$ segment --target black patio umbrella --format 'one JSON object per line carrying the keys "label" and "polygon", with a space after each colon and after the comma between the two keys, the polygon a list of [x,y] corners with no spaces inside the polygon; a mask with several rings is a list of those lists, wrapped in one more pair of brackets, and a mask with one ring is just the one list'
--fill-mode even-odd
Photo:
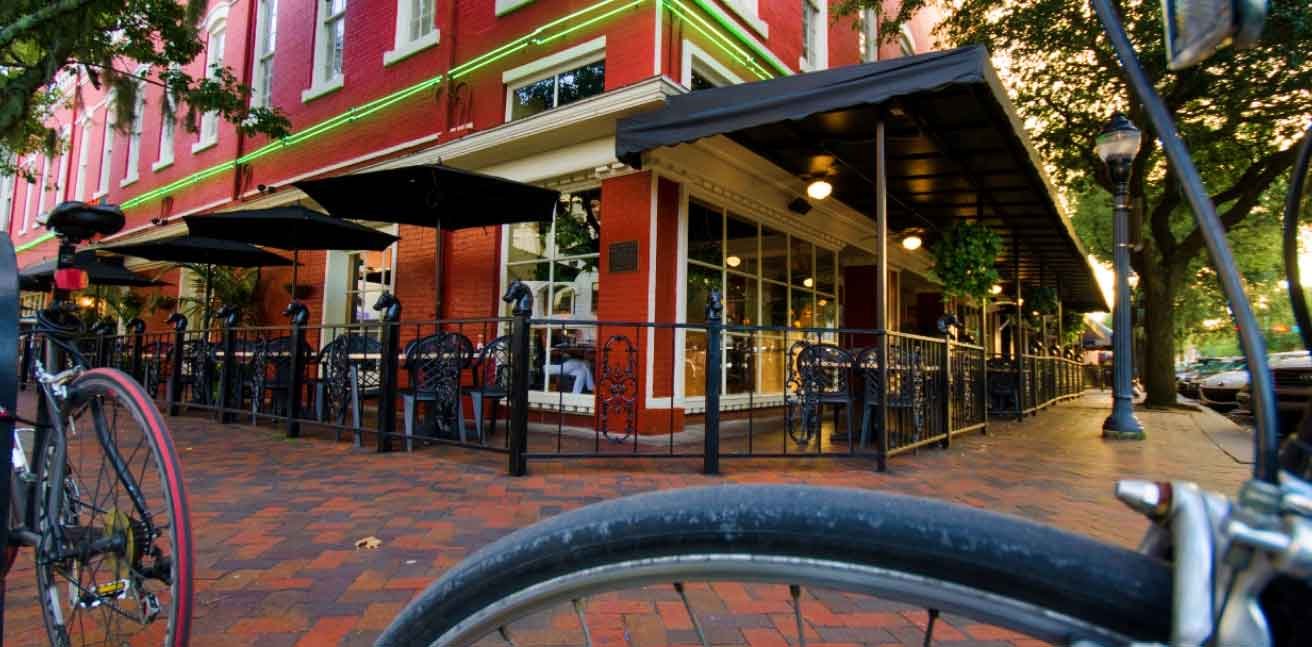
{"label": "black patio umbrella", "polygon": [[205,295],[203,314],[204,326],[208,329],[210,318],[210,300],[212,292],[212,271],[214,266],[239,267],[271,267],[292,265],[292,260],[247,243],[203,237],[185,235],[133,243],[127,243],[102,247],[100,249],[122,255],[152,260],[205,266]]}
{"label": "black patio umbrella", "polygon": [[[86,250],[76,253],[74,267],[81,270],[87,274],[88,283],[92,285],[106,286],[151,287],[163,285],[167,283],[134,273],[123,267],[122,259],[99,257],[93,250]],[[50,259],[27,266],[19,271],[20,286],[22,290],[44,292],[50,289],[57,266],[57,259]]]}
{"label": "black patio umbrella", "polygon": [[293,300],[298,282],[299,251],[304,250],[383,250],[396,241],[396,236],[299,205],[289,205],[277,207],[234,211],[183,217],[189,230],[194,235],[247,243],[293,251]]}
{"label": "black patio umbrella", "polygon": [[438,316],[442,313],[442,256],[441,235],[443,231],[526,222],[551,223],[560,195],[557,191],[493,176],[440,165],[423,165],[295,182],[294,184],[332,214],[354,219],[436,227],[435,278],[435,297]]}

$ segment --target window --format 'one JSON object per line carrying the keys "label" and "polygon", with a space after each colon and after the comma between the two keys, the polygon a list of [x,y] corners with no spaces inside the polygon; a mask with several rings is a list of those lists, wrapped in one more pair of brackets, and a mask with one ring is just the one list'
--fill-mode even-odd
{"label": "window", "polygon": [[768,25],[760,18],[759,9],[760,0],[725,0],[725,4],[744,22],[761,35],[765,37],[769,37]]}
{"label": "window", "polygon": [[741,79],[728,68],[693,42],[685,39],[682,44],[683,60],[682,73],[683,84],[691,91],[695,91],[741,83]]}
{"label": "window", "polygon": [[[56,162],[54,170],[55,176],[55,183],[51,206],[59,205],[65,198],[65,191],[69,170],[67,167],[68,155],[65,153],[60,155]],[[67,142],[70,136],[71,128],[67,126],[61,131],[60,142]]]}
{"label": "window", "polygon": [[861,14],[860,30],[858,33],[860,54],[862,62],[873,62],[879,59],[878,50],[879,46],[877,17],[874,9],[864,9]]}
{"label": "window", "polygon": [[8,232],[10,227],[11,217],[13,207],[15,187],[15,176],[11,174],[0,176],[0,232]]}
{"label": "window", "polygon": [[[210,29],[206,53],[206,62],[205,73],[212,78],[219,77],[224,67],[224,55],[226,23],[218,20],[216,25]],[[203,114],[201,118],[199,141],[192,147],[193,154],[216,144],[218,139],[218,121],[219,115],[215,110]]]}
{"label": "window", "polygon": [[384,53],[384,64],[389,65],[434,45],[438,42],[439,33],[435,26],[435,0],[398,0],[394,49]]}
{"label": "window", "polygon": [[911,56],[916,54],[916,48],[915,37],[909,25],[905,23],[901,25],[899,36],[899,45],[902,56]]}
{"label": "window", "polygon": [[[522,223],[507,226],[506,282],[517,279],[524,282],[534,293],[534,317],[549,317],[555,320],[596,321],[599,293],[600,232],[602,221],[600,189],[590,189],[562,196],[567,206],[559,210],[552,224]],[[556,391],[559,384],[574,390],[576,378],[559,377],[564,363],[571,358],[589,363],[597,341],[595,326],[558,326],[535,326],[532,342],[534,363],[532,378],[535,391]],[[579,383],[579,393],[589,390]]]}
{"label": "window", "polygon": [[[20,233],[27,231],[34,216],[33,213],[34,206],[33,199],[34,194],[39,195],[41,184],[34,185],[29,181],[25,195],[23,220],[20,229]],[[30,177],[35,169],[35,159],[29,159],[27,165],[28,176]],[[39,202],[40,198],[38,196],[35,209],[39,210]]]}
{"label": "window", "polygon": [[[769,329],[754,332],[730,329],[725,332],[724,373],[720,377],[725,395],[779,394],[784,390],[785,350],[798,334],[786,329],[807,328],[832,328],[837,326],[837,257],[833,251],[776,231],[733,212],[695,200],[689,202],[686,239],[687,250],[686,319],[688,323],[704,323],[706,303],[712,290],[721,290],[724,305],[723,316],[726,326],[761,326]],[[685,334],[684,396],[699,397],[705,395],[705,358],[707,343],[705,333],[691,330]]]}
{"label": "window", "polygon": [[121,184],[125,186],[139,179],[139,167],[142,129],[144,117],[145,99],[146,88],[144,84],[138,84],[133,109],[133,114],[130,129],[125,176]]}
{"label": "window", "polygon": [[175,115],[176,105],[174,97],[167,90],[163,96],[163,116],[160,137],[158,159],[152,166],[152,170],[158,171],[171,165],[174,159],[174,139],[176,127],[176,119]]}
{"label": "window", "polygon": [[277,0],[261,0],[258,10],[253,87],[251,103],[253,107],[263,107],[268,108],[272,106],[272,99],[277,23]]}
{"label": "window", "polygon": [[598,60],[535,80],[514,88],[510,92],[509,120],[514,120],[534,115],[555,108],[570,104],[581,99],[601,94],[604,90],[605,80],[605,60]]}
{"label": "window", "polygon": [[802,49],[798,67],[803,71],[812,71],[828,68],[828,41],[827,0],[801,0],[802,22]]}
{"label": "window", "polygon": [[308,101],[340,88],[343,83],[343,57],[347,0],[318,0],[318,12],[319,28],[316,40],[315,58],[312,87],[302,93],[302,101]]}
{"label": "window", "polygon": [[[99,171],[99,177],[96,192],[92,197],[97,198],[108,193],[113,156],[114,134],[113,122],[115,118],[111,108],[107,108],[104,120],[102,147]],[[112,97],[108,103],[112,104]]]}
{"label": "window", "polygon": [[348,278],[346,298],[348,309],[346,318],[347,324],[375,320],[380,314],[371,309],[383,291],[394,292],[395,244],[381,251],[366,251],[352,252],[347,255],[347,264]]}
{"label": "window", "polygon": [[75,184],[73,198],[82,201],[87,201],[86,188],[86,176],[89,165],[90,140],[92,120],[87,118],[82,120],[80,131],[77,174],[75,178]]}

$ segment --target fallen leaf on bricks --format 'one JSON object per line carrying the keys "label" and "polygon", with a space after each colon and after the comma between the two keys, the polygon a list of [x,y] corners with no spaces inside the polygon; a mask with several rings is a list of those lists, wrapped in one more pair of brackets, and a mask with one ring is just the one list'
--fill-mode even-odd
{"label": "fallen leaf on bricks", "polygon": [[381,546],[382,542],[381,540],[374,536],[369,536],[364,538],[360,539],[355,542],[355,547],[357,550],[362,549],[367,549],[372,550],[377,549]]}

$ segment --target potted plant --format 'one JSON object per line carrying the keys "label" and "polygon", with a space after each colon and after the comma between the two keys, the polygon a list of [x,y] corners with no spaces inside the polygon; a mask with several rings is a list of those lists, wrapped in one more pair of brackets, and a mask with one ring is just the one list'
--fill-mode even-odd
{"label": "potted plant", "polygon": [[988,296],[993,285],[999,282],[1000,276],[995,267],[996,260],[1002,249],[1002,239],[990,228],[982,224],[970,222],[959,222],[942,232],[940,238],[930,248],[933,263],[932,272],[942,282],[944,302],[955,298],[965,302],[981,301]]}

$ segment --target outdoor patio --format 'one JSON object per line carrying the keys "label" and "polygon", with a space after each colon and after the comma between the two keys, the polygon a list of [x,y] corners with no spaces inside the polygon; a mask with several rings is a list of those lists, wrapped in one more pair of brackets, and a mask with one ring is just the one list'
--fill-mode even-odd
{"label": "outdoor patio", "polygon": [[[888,473],[876,473],[865,459],[744,461],[724,464],[724,477],[702,476],[700,460],[597,462],[584,471],[554,462],[533,462],[526,478],[507,478],[503,457],[444,446],[382,455],[316,434],[288,440],[280,428],[222,425],[195,415],[168,418],[185,468],[197,543],[198,585],[195,645],[300,645],[304,646],[367,645],[411,597],[461,558],[514,529],[588,503],[654,489],[741,482],[777,482],[869,488],[937,498],[1022,516],[1132,547],[1145,526],[1143,520],[1114,500],[1110,491],[1116,478],[1188,479],[1232,493],[1249,472],[1242,446],[1247,434],[1211,414],[1178,410],[1140,412],[1149,436],[1145,442],[1106,442],[1098,434],[1111,402],[1105,394],[1092,393],[1042,412],[1023,423],[993,421],[988,435],[964,434],[947,450],[929,448],[891,463]],[[810,644],[919,644],[924,611],[889,609],[873,612],[825,600],[808,609]],[[771,613],[770,591],[719,586],[695,590],[695,600],[724,618],[716,629],[726,645],[792,645],[791,614]],[[608,600],[608,644],[655,645],[696,643],[681,607],[662,599]],[[8,582],[6,645],[43,645],[29,552],[24,553]],[[997,630],[951,618],[936,634],[937,644],[964,646],[1023,646],[1033,644]],[[354,550],[354,541],[371,535],[383,540],[379,550]]]}

